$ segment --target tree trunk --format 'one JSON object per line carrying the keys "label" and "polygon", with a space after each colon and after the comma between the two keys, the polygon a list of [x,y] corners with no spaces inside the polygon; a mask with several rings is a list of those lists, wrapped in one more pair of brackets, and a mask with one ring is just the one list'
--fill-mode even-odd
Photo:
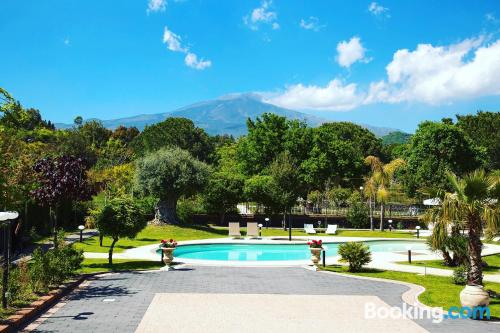
{"label": "tree trunk", "polygon": [[115,245],[118,240],[118,238],[116,237],[114,237],[111,245],[109,249],[108,258],[108,262],[111,267],[112,263],[113,265],[112,258],[114,247]]}
{"label": "tree trunk", "polygon": [[53,209],[51,205],[51,207],[49,207],[49,214],[51,221],[52,219],[53,233],[53,238],[54,248],[57,248],[58,237],[57,236],[57,207],[56,205]]}
{"label": "tree trunk", "polygon": [[220,225],[223,226],[224,226],[225,214],[225,210],[222,210],[219,215],[220,215]]}
{"label": "tree trunk", "polygon": [[468,273],[468,285],[482,285],[482,260],[481,256],[482,248],[482,243],[480,239],[481,233],[481,221],[479,216],[474,215],[469,217],[468,221],[469,227],[469,241],[468,246],[470,262],[470,267]]}
{"label": "tree trunk", "polygon": [[380,231],[384,231],[383,221],[384,217],[384,205],[382,201],[380,204],[381,205],[380,210]]}
{"label": "tree trunk", "polygon": [[371,231],[374,231],[374,225],[373,216],[373,212],[372,199],[370,195],[369,201],[369,205],[370,219],[370,227]]}
{"label": "tree trunk", "polygon": [[286,213],[287,212],[283,213],[283,220],[282,224],[283,226],[283,230],[285,231],[287,230],[286,223]]}
{"label": "tree trunk", "polygon": [[444,249],[441,250],[442,253],[444,262],[446,266],[448,266],[453,267],[453,260],[449,253],[449,252]]}
{"label": "tree trunk", "polygon": [[104,237],[102,233],[99,233],[99,246],[102,247],[103,245],[103,237]]}
{"label": "tree trunk", "polygon": [[168,224],[180,224],[176,212],[177,198],[167,198],[169,199],[159,201],[156,206],[155,213],[155,222],[161,224],[165,223]]}

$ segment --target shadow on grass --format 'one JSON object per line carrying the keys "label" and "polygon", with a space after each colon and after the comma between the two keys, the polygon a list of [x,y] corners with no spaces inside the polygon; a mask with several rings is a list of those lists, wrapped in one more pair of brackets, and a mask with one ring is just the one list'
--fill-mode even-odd
{"label": "shadow on grass", "polygon": [[125,261],[123,262],[114,262],[113,265],[109,265],[107,262],[87,263],[82,266],[84,271],[91,270],[96,272],[101,270],[104,271],[108,271],[115,272],[122,271],[143,270],[147,270],[160,268],[164,265],[159,262],[153,261]]}
{"label": "shadow on grass", "polygon": [[212,226],[206,225],[196,225],[180,224],[181,227],[193,229],[206,232],[213,233],[221,235],[226,235],[228,234],[228,230],[223,229],[213,228]]}

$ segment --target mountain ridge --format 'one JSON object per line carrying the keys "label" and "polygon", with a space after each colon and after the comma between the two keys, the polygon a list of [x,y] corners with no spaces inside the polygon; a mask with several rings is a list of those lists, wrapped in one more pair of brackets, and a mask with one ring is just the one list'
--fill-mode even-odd
{"label": "mountain ridge", "polygon": [[[95,120],[101,121],[103,125],[107,128],[113,129],[121,125],[129,127],[134,126],[141,130],[146,126],[154,124],[162,121],[169,117],[184,117],[192,120],[196,126],[203,128],[208,133],[212,135],[221,134],[230,134],[237,137],[247,133],[246,120],[249,118],[254,119],[266,112],[272,113],[292,119],[306,121],[310,126],[315,127],[331,121],[312,115],[298,111],[284,108],[264,102],[259,95],[251,93],[237,94],[226,95],[213,100],[202,101],[184,106],[173,111],[153,114],[140,114],[135,116],[103,120],[95,118],[89,119],[86,121]],[[363,124],[357,124],[373,132],[377,137],[381,137],[395,131],[401,131],[394,128],[380,127]],[[71,128],[71,124],[56,123],[56,128]]]}

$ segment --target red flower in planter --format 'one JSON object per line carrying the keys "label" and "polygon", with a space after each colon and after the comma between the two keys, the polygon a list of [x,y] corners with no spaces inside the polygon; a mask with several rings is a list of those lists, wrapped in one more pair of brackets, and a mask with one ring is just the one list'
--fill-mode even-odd
{"label": "red flower in planter", "polygon": [[322,248],[322,240],[312,240],[313,241],[306,243],[312,248]]}

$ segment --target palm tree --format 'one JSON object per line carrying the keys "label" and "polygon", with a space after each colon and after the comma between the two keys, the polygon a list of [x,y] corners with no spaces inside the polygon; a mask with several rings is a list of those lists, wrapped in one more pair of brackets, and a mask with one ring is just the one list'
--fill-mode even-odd
{"label": "palm tree", "polygon": [[376,197],[377,188],[374,179],[371,177],[367,177],[366,176],[363,190],[364,194],[368,197],[369,210],[370,222],[370,231],[374,231],[373,210],[373,206],[372,202],[375,197]]}
{"label": "palm tree", "polygon": [[395,159],[389,163],[384,165],[378,157],[372,156],[365,157],[365,163],[371,167],[371,173],[370,177],[365,184],[365,188],[371,188],[374,193],[377,200],[380,204],[380,231],[383,231],[383,221],[385,208],[385,204],[389,199],[391,194],[390,190],[391,186],[394,181],[394,175],[397,170],[407,163],[401,159]]}
{"label": "palm tree", "polygon": [[467,275],[468,285],[482,285],[482,261],[481,257],[482,243],[480,238],[484,230],[486,236],[491,237],[498,233],[500,225],[500,207],[498,201],[500,197],[500,175],[496,174],[487,175],[483,170],[477,170],[466,175],[462,178],[457,177],[454,173],[448,172],[447,177],[450,186],[453,192],[447,192],[442,196],[441,205],[432,210],[428,215],[427,220],[432,218],[435,223],[435,233],[434,237],[436,242],[441,242],[448,237],[448,226],[456,227],[458,225],[462,225],[468,232],[468,273]]}

